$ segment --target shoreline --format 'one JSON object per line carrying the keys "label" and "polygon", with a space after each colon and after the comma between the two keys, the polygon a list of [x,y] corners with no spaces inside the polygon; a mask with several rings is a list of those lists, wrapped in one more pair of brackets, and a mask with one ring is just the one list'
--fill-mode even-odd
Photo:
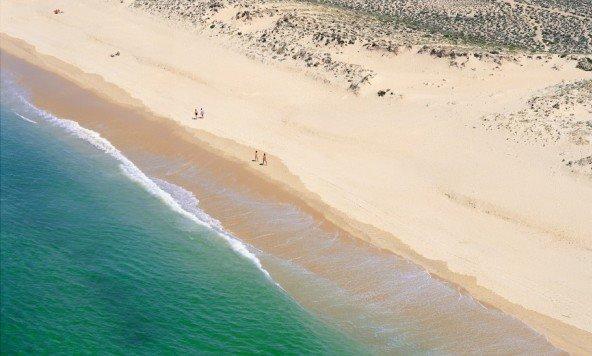
{"label": "shoreline", "polygon": [[[185,353],[198,350],[214,353],[222,349],[227,353],[283,353],[295,350],[305,353],[327,353],[331,352],[369,354],[367,350],[343,333],[327,325],[300,306],[247,259],[231,249],[216,230],[208,227],[210,219],[191,202],[195,199],[190,192],[147,177],[104,138],[70,120],[59,118],[34,106],[26,89],[13,80],[14,76],[2,67],[1,109],[2,143],[2,347],[3,351],[36,350],[70,352],[92,351],[96,353]],[[38,125],[22,119],[16,113],[34,120]],[[263,329],[266,337],[258,337]],[[178,204],[189,214],[180,211]]]}
{"label": "shoreline", "polygon": [[[552,343],[571,352],[582,353],[587,349],[584,343],[582,349],[577,349],[576,341],[585,341],[588,336],[585,332],[571,326],[527,310],[522,307],[506,301],[492,292],[478,286],[476,282],[470,277],[457,275],[447,270],[445,264],[441,262],[428,260],[414,253],[406,246],[402,244],[400,250],[394,252],[401,256],[421,265],[437,277],[455,284],[485,304],[490,305],[512,315],[516,316],[547,336]],[[333,217],[326,220],[327,206],[323,206],[312,200],[310,193],[303,198],[298,198],[302,191],[292,190],[296,180],[287,186],[292,187],[286,191],[286,185],[270,179],[264,176],[266,183],[261,181],[262,175],[251,169],[243,162],[238,161],[219,149],[223,145],[228,145],[232,141],[213,137],[198,131],[199,139],[196,141],[196,133],[186,133],[187,139],[218,156],[222,160],[227,160],[240,169],[245,169],[245,174],[255,176],[249,179],[253,186],[264,185],[269,185],[282,192],[283,198],[312,214],[317,218],[325,220],[327,224],[342,228],[352,235],[367,241],[368,235],[387,234],[364,226],[352,220],[346,221],[344,216]],[[79,78],[85,74],[76,73],[76,69],[58,61],[57,59],[31,52],[32,48],[26,48],[23,43],[11,42],[12,52],[6,48],[6,39],[3,35],[3,49],[15,56],[41,68],[52,71],[66,79]],[[100,83],[100,78],[96,77],[90,78],[86,77],[86,84],[96,81],[98,87],[90,86],[84,89],[90,89],[104,99],[111,99],[105,97],[105,92],[97,91],[97,88],[109,86],[106,82]],[[116,105],[129,105],[135,101],[126,95],[119,97],[120,101]],[[246,153],[252,151],[232,142],[234,152],[241,152]],[[132,105],[133,110],[144,112],[145,118],[153,115],[139,105]],[[275,157],[271,157],[273,164],[277,164]],[[570,342],[565,336],[574,337]],[[170,123],[170,127],[176,127],[176,123]],[[21,53],[15,51],[20,45]],[[70,70],[69,75],[62,71]],[[197,142],[198,140],[205,141],[205,144]],[[41,98],[41,107],[45,106]]]}

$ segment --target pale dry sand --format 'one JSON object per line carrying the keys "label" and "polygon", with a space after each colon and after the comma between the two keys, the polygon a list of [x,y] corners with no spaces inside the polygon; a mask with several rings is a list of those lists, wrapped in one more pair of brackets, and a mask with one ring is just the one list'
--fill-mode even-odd
{"label": "pale dry sand", "polygon": [[[519,317],[548,336],[556,345],[577,353],[592,352],[592,182],[587,175],[574,174],[557,159],[563,155],[578,157],[592,154],[590,144],[576,145],[559,144],[542,146],[519,140],[509,140],[505,132],[484,130],[480,117],[496,113],[508,114],[524,108],[527,100],[547,87],[566,81],[592,78],[591,74],[574,68],[572,63],[554,56],[547,60],[533,60],[521,55],[517,62],[498,64],[470,59],[462,69],[411,48],[395,56],[351,48],[340,55],[352,63],[361,62],[378,74],[357,96],[332,83],[324,83],[293,67],[259,63],[245,57],[221,41],[128,8],[117,1],[54,2],[30,2],[6,0],[0,4],[0,33],[28,42],[42,57],[23,44],[3,35],[2,48],[18,56],[29,57],[86,87],[94,88],[114,101],[122,101],[121,89],[137,99],[127,104],[144,105],[156,114],[204,131],[200,137],[233,157],[250,163],[252,147],[269,153],[270,167],[251,166],[265,176],[288,185],[339,225],[378,246],[412,258],[440,276],[460,284],[477,297]],[[194,107],[205,106],[206,120],[191,120]],[[375,91],[389,87],[396,95],[378,98]],[[53,8],[63,8],[64,14],[53,15]],[[122,56],[111,58],[109,54],[119,50]]]}

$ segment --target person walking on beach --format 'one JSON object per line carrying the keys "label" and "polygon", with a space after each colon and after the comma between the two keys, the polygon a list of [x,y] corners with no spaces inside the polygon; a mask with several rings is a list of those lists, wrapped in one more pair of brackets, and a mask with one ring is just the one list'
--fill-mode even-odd
{"label": "person walking on beach", "polygon": [[202,106],[200,109],[200,118],[201,118],[203,119],[205,115],[205,112]]}
{"label": "person walking on beach", "polygon": [[198,117],[198,110],[199,109],[195,108],[194,113],[194,119],[197,119]]}
{"label": "person walking on beach", "polygon": [[255,162],[258,162],[258,152],[259,151],[255,150],[254,159],[251,161]]}
{"label": "person walking on beach", "polygon": [[266,153],[263,153],[262,159],[262,163],[259,164],[262,165],[267,166],[267,162]]}

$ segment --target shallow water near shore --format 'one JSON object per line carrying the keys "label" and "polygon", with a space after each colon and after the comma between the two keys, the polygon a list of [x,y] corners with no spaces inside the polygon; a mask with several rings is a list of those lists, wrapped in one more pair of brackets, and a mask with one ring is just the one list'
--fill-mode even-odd
{"label": "shallow water near shore", "polygon": [[31,109],[6,100],[4,90],[12,90],[3,82],[1,121],[2,202],[1,209],[1,350],[7,353],[98,353],[228,352],[297,353],[364,353],[364,349],[342,333],[322,323],[292,300],[252,260],[238,252],[214,229],[180,214],[127,175],[120,161],[55,125]]}
{"label": "shallow water near shore", "polygon": [[[133,122],[140,118],[103,117],[100,123],[89,119],[81,125],[101,132],[107,138],[126,154],[118,158],[105,153],[104,147],[90,141],[100,139],[72,122],[63,121],[11,98],[7,90],[27,92],[11,85],[3,85],[2,139],[3,149],[2,236],[3,264],[2,319],[15,329],[2,327],[2,345],[16,338],[17,330],[30,328],[37,313],[51,309],[56,300],[67,299],[68,294],[49,281],[55,277],[83,290],[68,303],[73,310],[90,310],[91,319],[75,321],[83,334],[100,319],[118,319],[102,325],[102,338],[117,337],[109,328],[121,331],[113,350],[130,341],[140,351],[225,350],[243,352],[268,352],[281,351],[323,353],[361,352],[414,353],[420,352],[535,353],[560,353],[545,338],[517,320],[495,309],[487,308],[453,286],[431,277],[425,270],[393,254],[376,249],[326,225],[297,206],[264,193],[240,180],[233,170],[224,170],[218,158],[183,144],[167,147],[167,143],[180,141],[177,136],[167,134],[162,123]],[[49,241],[48,255],[27,251],[44,264],[26,272],[30,282],[18,285],[6,271],[18,271],[26,257],[12,258],[10,254],[25,251],[14,236],[30,236],[26,246]],[[3,175],[7,168],[10,176],[41,183],[58,182],[48,206],[31,195]],[[22,320],[18,315],[23,306],[16,302],[16,296],[30,293],[43,302]],[[25,220],[34,226],[39,219],[59,230],[73,224],[76,229],[48,233],[52,239],[42,239],[44,228],[27,235]],[[49,335],[64,325],[50,317],[43,327]],[[175,319],[164,312],[179,313],[188,329],[180,331]],[[32,286],[44,285],[55,293],[39,295]],[[9,208],[12,201],[29,200],[23,209]],[[65,262],[88,268],[78,275]],[[93,300],[102,298],[110,307],[94,306]],[[60,263],[48,269],[41,268],[56,262],[50,257],[58,254]],[[5,244],[8,248],[10,264],[4,264]],[[16,286],[4,290],[4,278]],[[134,128],[137,139],[129,139],[130,126]],[[25,218],[21,215],[28,209],[37,213]],[[84,342],[99,347],[98,338]],[[84,106],[87,97],[72,101]],[[69,239],[73,231],[83,239]],[[60,275],[63,268],[74,277]],[[140,325],[138,333],[127,326]],[[95,282],[84,282],[88,273]],[[257,339],[250,344],[240,337]],[[96,102],[92,109],[102,110]]]}

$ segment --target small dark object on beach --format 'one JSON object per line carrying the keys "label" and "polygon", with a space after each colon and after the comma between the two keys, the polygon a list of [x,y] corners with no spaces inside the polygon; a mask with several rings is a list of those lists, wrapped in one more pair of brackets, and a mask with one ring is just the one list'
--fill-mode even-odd
{"label": "small dark object on beach", "polygon": [[384,97],[387,93],[391,92],[391,96],[393,94],[390,89],[385,89],[387,90],[379,90],[377,93],[378,96],[380,97]]}
{"label": "small dark object on beach", "polygon": [[592,71],[592,59],[590,58],[584,57],[580,59],[579,59],[577,64],[576,67],[577,68],[586,71]]}

